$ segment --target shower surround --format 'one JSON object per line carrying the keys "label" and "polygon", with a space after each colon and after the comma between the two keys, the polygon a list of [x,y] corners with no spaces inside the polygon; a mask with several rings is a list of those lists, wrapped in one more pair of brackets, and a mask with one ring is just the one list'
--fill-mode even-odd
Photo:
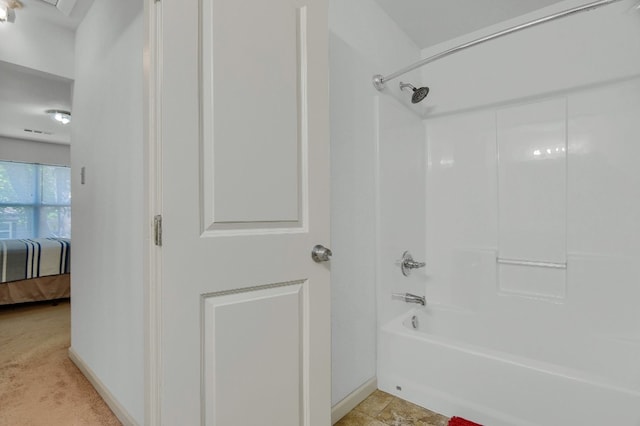
{"label": "shower surround", "polygon": [[[637,266],[640,255],[640,143],[640,14],[627,12],[632,2],[620,2],[599,10],[547,24],[473,48],[424,67],[416,85],[429,85],[432,91],[423,103],[408,108],[384,91],[378,99],[379,206],[378,249],[378,386],[383,390],[449,416],[460,415],[491,426],[579,424],[640,424],[640,271]],[[402,276],[395,261],[406,248],[419,260],[426,260],[427,268],[415,271],[409,279]],[[392,300],[390,294],[404,291],[427,296],[425,308]],[[448,45],[423,51],[422,58],[457,44],[454,40]],[[415,247],[423,227],[422,247]],[[420,327],[411,326],[414,315]],[[415,204],[422,193],[422,205]]]}
{"label": "shower surround", "polygon": [[[363,225],[375,221],[375,256],[370,265],[375,272],[376,378],[380,389],[448,416],[461,416],[489,426],[640,424],[640,270],[637,266],[640,253],[640,126],[640,14],[632,9],[635,1],[625,0],[597,10],[551,22],[456,53],[388,84],[383,91],[363,91],[359,79],[396,69],[477,38],[584,3],[570,0],[422,51],[413,59],[383,63],[401,45],[406,56],[411,56],[412,44],[383,26],[366,27],[375,4],[358,0],[352,9],[341,5],[342,18],[333,33],[342,50],[332,61],[332,103],[332,127],[350,129],[341,139],[332,140],[335,152],[354,152],[353,159],[337,158],[334,176],[355,176],[361,184],[351,189],[355,209],[373,205],[374,217],[351,222],[343,210],[333,217],[359,239],[370,235]],[[358,394],[366,375],[350,377],[359,360],[342,357],[348,342],[360,339],[368,319],[357,328],[334,327],[334,362],[343,371],[334,403]],[[361,311],[372,290],[370,282],[335,280],[333,286],[341,297],[333,318],[342,318],[341,305]],[[399,80],[430,88],[429,96],[417,105],[398,87]],[[409,277],[402,276],[398,261],[407,249],[417,261],[426,261],[426,268],[414,270]],[[426,296],[426,307],[391,299],[394,292]],[[333,246],[345,264],[366,259]],[[373,199],[361,199],[373,187]],[[374,162],[370,170],[363,160]],[[346,293],[358,287],[352,298]]]}
{"label": "shower surround", "polygon": [[[378,381],[380,388],[450,416],[462,414],[491,425],[604,424],[612,412],[627,425],[640,425],[640,284],[640,273],[637,266],[640,251],[640,169],[636,161],[639,157],[640,78],[636,78],[553,97],[426,120],[427,151],[426,198],[426,270],[422,277],[428,306],[414,310],[420,330],[408,328],[406,312],[382,322],[378,344]],[[393,286],[381,284],[382,313],[391,290],[415,289],[415,284],[404,283],[400,272],[391,269]]]}

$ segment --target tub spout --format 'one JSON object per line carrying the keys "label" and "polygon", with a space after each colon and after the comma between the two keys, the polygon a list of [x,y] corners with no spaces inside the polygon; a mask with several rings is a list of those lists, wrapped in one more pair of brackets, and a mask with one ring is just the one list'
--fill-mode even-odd
{"label": "tub spout", "polygon": [[424,296],[419,296],[409,293],[393,293],[392,298],[397,300],[401,300],[407,303],[415,303],[424,306],[426,305],[426,301]]}

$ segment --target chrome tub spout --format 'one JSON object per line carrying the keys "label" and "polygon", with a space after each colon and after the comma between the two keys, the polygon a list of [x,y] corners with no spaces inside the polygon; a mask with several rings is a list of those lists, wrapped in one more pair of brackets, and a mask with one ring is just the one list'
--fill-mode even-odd
{"label": "chrome tub spout", "polygon": [[426,305],[426,301],[424,296],[420,296],[409,293],[393,293],[392,298],[397,300],[401,300],[407,303],[415,303],[424,306]]}

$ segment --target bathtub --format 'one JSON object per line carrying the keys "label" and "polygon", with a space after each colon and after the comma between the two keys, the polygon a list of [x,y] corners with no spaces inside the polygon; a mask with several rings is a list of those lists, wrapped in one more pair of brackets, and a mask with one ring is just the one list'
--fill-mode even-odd
{"label": "bathtub", "polygon": [[523,324],[513,327],[500,326],[494,319],[451,307],[429,305],[423,308],[416,308],[380,327],[378,343],[378,386],[382,390],[448,416],[461,416],[488,426],[510,426],[609,425],[640,426],[640,340],[635,336],[582,336],[557,327],[535,334]]}

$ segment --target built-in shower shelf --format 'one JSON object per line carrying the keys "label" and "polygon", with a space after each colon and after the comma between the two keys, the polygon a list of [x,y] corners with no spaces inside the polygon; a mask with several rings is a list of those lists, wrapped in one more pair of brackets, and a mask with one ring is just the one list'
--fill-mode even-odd
{"label": "built-in shower shelf", "polygon": [[499,258],[499,256],[496,260],[498,264],[515,265],[520,266],[539,267],[543,268],[564,269],[568,268],[566,262],[561,263],[551,262],[533,261],[529,260],[515,259]]}

